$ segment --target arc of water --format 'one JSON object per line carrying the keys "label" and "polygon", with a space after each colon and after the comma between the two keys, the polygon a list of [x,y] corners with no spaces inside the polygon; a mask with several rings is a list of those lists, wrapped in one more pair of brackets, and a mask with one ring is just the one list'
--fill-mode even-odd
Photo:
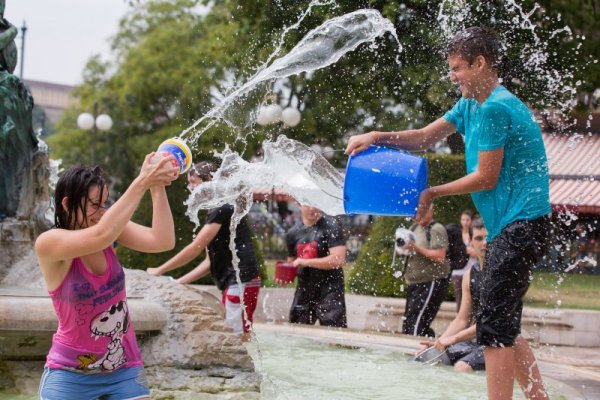
{"label": "arc of water", "polygon": [[378,11],[370,9],[362,9],[331,19],[309,32],[288,54],[275,60],[268,66],[258,71],[244,84],[225,97],[218,106],[214,107],[179,135],[181,137],[185,137],[193,131],[204,121],[211,119],[208,125],[191,137],[193,143],[238,99],[247,94],[258,85],[264,82],[323,68],[336,62],[345,54],[354,50],[363,43],[371,42],[387,32],[391,33],[396,40],[401,52],[401,47],[392,23],[381,15]]}

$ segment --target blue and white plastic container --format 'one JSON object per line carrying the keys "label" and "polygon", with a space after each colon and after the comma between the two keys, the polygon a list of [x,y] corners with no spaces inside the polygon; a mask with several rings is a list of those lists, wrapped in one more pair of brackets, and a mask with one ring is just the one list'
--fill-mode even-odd
{"label": "blue and white plastic container", "polygon": [[[156,154],[161,157],[173,155],[175,159],[174,166],[179,168],[180,174],[186,173],[192,165],[192,154],[190,149],[182,139],[176,137],[174,138],[168,139],[161,143],[158,148]],[[157,158],[158,161],[161,158]]]}

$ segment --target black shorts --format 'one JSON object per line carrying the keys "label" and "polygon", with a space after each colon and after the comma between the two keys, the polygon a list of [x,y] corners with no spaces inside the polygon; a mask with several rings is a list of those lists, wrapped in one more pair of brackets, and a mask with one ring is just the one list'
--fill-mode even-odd
{"label": "black shorts", "polygon": [[540,261],[547,251],[550,234],[550,218],[545,216],[529,221],[517,221],[504,228],[501,232],[487,247],[485,262],[483,269],[480,291],[480,305],[476,316],[477,340],[478,344],[491,347],[512,346],[515,340],[520,333],[520,324],[523,304],[522,299],[530,285],[532,267]]}
{"label": "black shorts", "polygon": [[329,274],[328,279],[315,279],[313,274],[304,274],[298,277],[298,281],[290,313],[290,322],[302,324],[314,324],[318,321],[321,326],[343,327],[347,327],[347,320],[345,300],[343,275],[340,270],[339,273],[335,273]]}

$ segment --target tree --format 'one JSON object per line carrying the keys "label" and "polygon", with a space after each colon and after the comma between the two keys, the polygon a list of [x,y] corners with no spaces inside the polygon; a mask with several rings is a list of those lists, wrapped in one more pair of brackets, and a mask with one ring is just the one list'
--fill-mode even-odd
{"label": "tree", "polygon": [[[373,8],[393,22],[398,41],[389,34],[346,54],[336,63],[326,68],[259,85],[222,114],[225,118],[212,125],[206,121],[197,127],[206,131],[193,145],[195,159],[210,159],[227,144],[248,159],[258,154],[263,140],[283,133],[306,144],[318,143],[342,149],[347,135],[370,130],[395,130],[420,126],[442,115],[458,98],[448,77],[443,47],[457,28],[476,24],[491,25],[504,37],[510,59],[504,83],[528,102],[541,108],[564,102],[560,88],[577,88],[590,96],[600,85],[600,67],[592,60],[597,58],[598,18],[596,1],[542,0],[545,13],[530,0],[520,2],[463,0],[459,2],[447,0],[349,0],[338,3],[323,1],[306,12],[309,2],[294,0],[223,0],[216,2],[197,0],[154,0],[146,2],[131,1],[131,9],[121,22],[113,43],[114,61],[106,62],[97,57],[90,59],[84,72],[84,83],[75,91],[81,101],[66,112],[48,141],[54,158],[62,158],[65,166],[89,162],[90,136],[76,128],[77,115],[97,102],[101,111],[109,111],[115,123],[110,133],[102,134],[97,150],[100,164],[106,167],[113,179],[113,194],[117,195],[133,178],[144,156],[166,138],[178,135],[202,116],[219,105],[222,99],[253,76],[280,44],[276,58],[286,54],[311,30],[333,17],[364,8]],[[283,105],[298,103],[302,111],[302,122],[297,127],[283,130],[281,126],[259,127],[251,124],[251,115],[268,96],[275,94]],[[577,33],[588,37],[583,43],[564,32],[565,22]],[[529,65],[539,56],[548,74],[535,72]],[[338,152],[333,162],[341,167],[347,158]],[[529,49],[535,44],[537,53]]]}

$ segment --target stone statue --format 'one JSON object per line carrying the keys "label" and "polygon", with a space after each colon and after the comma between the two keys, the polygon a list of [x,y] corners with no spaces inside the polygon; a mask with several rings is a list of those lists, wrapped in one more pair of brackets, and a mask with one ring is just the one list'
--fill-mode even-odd
{"label": "stone statue", "polygon": [[11,267],[18,265],[23,260],[34,260],[33,244],[37,235],[50,227],[50,222],[46,216],[50,203],[48,182],[50,173],[49,160],[46,150],[38,146],[38,140],[33,130],[32,123],[33,98],[21,80],[13,75],[17,60],[17,52],[14,40],[18,30],[4,18],[5,0],[0,0],[0,245],[0,282],[5,277]]}
{"label": "stone statue", "polygon": [[32,120],[33,98],[23,83],[13,74],[17,61],[17,50],[14,40],[19,30],[4,18],[5,0],[0,0],[0,148],[0,221],[10,217],[25,220],[30,220],[35,206],[33,196],[35,190],[32,186],[33,180],[32,161],[38,151],[38,141],[32,127]]}

